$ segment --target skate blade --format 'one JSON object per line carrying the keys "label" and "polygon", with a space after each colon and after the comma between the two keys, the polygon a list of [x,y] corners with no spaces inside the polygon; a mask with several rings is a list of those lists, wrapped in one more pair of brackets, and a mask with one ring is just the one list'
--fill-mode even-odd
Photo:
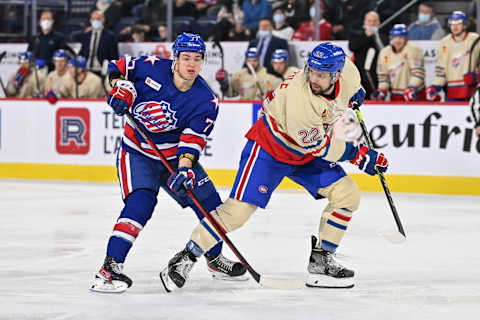
{"label": "skate blade", "polygon": [[229,276],[221,272],[216,271],[209,268],[208,269],[211,274],[213,279],[217,280],[228,281],[247,281],[249,278],[247,274],[245,274],[238,276]]}
{"label": "skate blade", "polygon": [[342,278],[337,278],[330,276],[319,274],[308,274],[308,276],[305,284],[307,287],[324,288],[354,288],[354,277]]}
{"label": "skate blade", "polygon": [[121,293],[125,292],[128,288],[128,284],[122,281],[114,280],[111,281],[105,280],[101,278],[95,278],[94,282],[90,288],[90,291],[94,292],[105,293]]}
{"label": "skate blade", "polygon": [[168,275],[168,267],[161,271],[159,275],[163,286],[167,293],[168,293],[176,290],[180,288],[172,281]]}

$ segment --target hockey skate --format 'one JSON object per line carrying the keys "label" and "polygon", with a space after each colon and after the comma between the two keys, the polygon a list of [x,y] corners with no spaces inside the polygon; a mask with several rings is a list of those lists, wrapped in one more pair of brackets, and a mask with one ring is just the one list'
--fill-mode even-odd
{"label": "hockey skate", "polygon": [[312,235],[312,250],[308,267],[308,276],[306,282],[306,287],[333,288],[352,288],[354,285],[354,271],[346,268],[336,261],[335,254],[319,248],[316,248],[317,238]]}
{"label": "hockey skate", "polygon": [[129,277],[122,273],[123,268],[123,264],[117,262],[114,258],[107,256],[102,267],[96,275],[93,283],[90,290],[95,292],[110,293],[121,293],[128,289],[132,285],[132,281]]}
{"label": "hockey skate", "polygon": [[159,276],[166,291],[169,292],[176,290],[183,287],[195,262],[197,261],[196,257],[190,252],[185,249],[175,255],[169,262],[167,267],[163,270],[161,272]]}
{"label": "hockey skate", "polygon": [[211,273],[214,279],[230,281],[244,281],[248,280],[248,276],[246,274],[247,269],[243,264],[239,262],[235,262],[225,257],[221,253],[215,257],[208,256],[210,255],[205,255],[206,260],[208,269]]}

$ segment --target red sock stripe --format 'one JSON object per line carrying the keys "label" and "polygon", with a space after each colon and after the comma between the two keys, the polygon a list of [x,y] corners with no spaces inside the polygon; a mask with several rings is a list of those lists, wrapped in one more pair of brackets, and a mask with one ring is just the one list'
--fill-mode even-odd
{"label": "red sock stripe", "polygon": [[122,149],[121,153],[120,164],[121,182],[121,186],[123,190],[123,195],[125,199],[128,195],[129,195],[130,191],[128,187],[128,175],[126,165],[126,151]]}
{"label": "red sock stripe", "polygon": [[348,217],[340,214],[336,212],[333,212],[332,215],[333,216],[342,220],[347,221],[347,222],[351,220],[351,217]]}
{"label": "red sock stripe", "polygon": [[122,223],[118,223],[114,226],[114,230],[123,232],[128,234],[136,238],[138,235],[140,231],[140,228],[137,227],[132,224],[124,222],[120,222]]}

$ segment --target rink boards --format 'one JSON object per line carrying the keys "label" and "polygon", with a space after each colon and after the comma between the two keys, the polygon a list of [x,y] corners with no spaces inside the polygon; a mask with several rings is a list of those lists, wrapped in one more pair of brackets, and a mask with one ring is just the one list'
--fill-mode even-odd
{"label": "rink boards", "polygon": [[[54,106],[43,100],[2,99],[0,106],[0,178],[94,181],[99,182],[116,182],[115,153],[119,146],[123,130],[123,119],[115,115],[103,100],[61,100]],[[362,110],[367,127],[377,148],[388,156],[390,167],[386,177],[392,192],[403,192],[480,195],[480,141],[473,133],[469,104],[430,103],[414,104],[387,104],[367,103]],[[233,182],[241,151],[245,142],[244,135],[256,119],[259,105],[254,102],[237,102],[225,101],[220,103],[220,112],[213,132],[203,153],[201,161],[217,185],[229,187]],[[351,164],[343,164],[345,168],[364,191],[382,191],[377,177],[370,177],[360,172]],[[286,178],[280,188],[297,188],[300,187]]]}

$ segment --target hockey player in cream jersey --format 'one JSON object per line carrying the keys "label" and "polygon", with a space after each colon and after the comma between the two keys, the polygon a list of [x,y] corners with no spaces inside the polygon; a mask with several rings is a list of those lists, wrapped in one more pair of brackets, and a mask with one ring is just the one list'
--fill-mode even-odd
{"label": "hockey player in cream jersey", "polygon": [[372,95],[374,99],[381,101],[386,99],[390,90],[390,101],[406,101],[425,100],[425,87],[424,82],[425,74],[423,53],[421,49],[408,41],[408,28],[403,24],[397,24],[390,31],[391,44],[381,50],[377,62],[378,89]]}
{"label": "hockey player in cream jersey", "polygon": [[[354,272],[337,262],[334,253],[341,241],[354,212],[359,206],[360,193],[356,184],[336,162],[349,161],[371,175],[376,174],[375,167],[384,172],[387,168],[387,161],[384,155],[361,144],[355,145],[330,135],[330,126],[353,102],[362,104],[366,91],[361,87],[359,72],[353,64],[345,61],[345,54],[341,48],[327,42],[318,45],[310,54],[305,69],[290,76],[271,94],[263,101],[263,114],[246,135],[248,141],[243,150],[235,182],[229,198],[211,214],[227,233],[239,228],[250,218],[258,207],[265,208],[273,192],[284,177],[288,177],[305,188],[316,199],[328,198],[328,204],[321,215],[318,237],[312,236],[312,249],[308,266],[307,286],[349,288],[354,286]],[[182,287],[186,278],[194,263],[190,255],[199,256],[219,241],[220,237],[207,219],[203,219],[193,232],[186,248],[175,256],[161,274],[166,289],[170,291]]]}
{"label": "hockey player in cream jersey", "polygon": [[[427,99],[431,101],[439,100],[439,93],[442,88],[446,86],[446,100],[451,101],[467,101],[472,95],[477,82],[476,69],[480,52],[480,45],[476,46],[472,52],[472,44],[480,36],[476,33],[466,31],[467,16],[461,11],[454,11],[448,20],[451,33],[442,39],[439,45],[437,64],[435,70],[435,77],[432,84],[427,90]],[[471,58],[471,66],[469,65]]]}
{"label": "hockey player in cream jersey", "polygon": [[282,80],[284,80],[295,72],[299,71],[298,67],[288,65],[289,61],[289,55],[288,50],[284,49],[276,49],[273,53],[272,55],[271,62],[273,68],[276,74],[276,76],[281,77]]}

